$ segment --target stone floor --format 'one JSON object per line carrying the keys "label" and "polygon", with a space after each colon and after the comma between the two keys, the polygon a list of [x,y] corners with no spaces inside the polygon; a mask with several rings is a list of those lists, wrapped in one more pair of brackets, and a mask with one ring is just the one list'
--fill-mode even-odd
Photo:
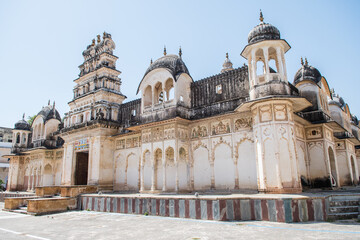
{"label": "stone floor", "polygon": [[[105,213],[86,211],[76,211],[35,217],[33,216],[0,211],[0,239],[115,239],[256,239],[333,239],[360,239],[360,223],[354,221],[340,222],[313,222],[292,224],[268,222],[245,221],[241,222],[225,222],[185,219],[124,214],[110,213]],[[5,203],[0,203],[0,209],[3,209]]]}

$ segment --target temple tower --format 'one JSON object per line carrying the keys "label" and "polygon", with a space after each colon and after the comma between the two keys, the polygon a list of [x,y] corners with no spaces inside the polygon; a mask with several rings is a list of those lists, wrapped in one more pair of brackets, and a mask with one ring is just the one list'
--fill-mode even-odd
{"label": "temple tower", "polygon": [[70,111],[65,113],[64,126],[59,135],[65,140],[64,149],[64,155],[61,185],[97,185],[99,189],[108,190],[112,190],[113,186],[113,174],[112,174],[113,162],[112,149],[113,141],[107,137],[114,134],[118,131],[120,124],[118,121],[119,111],[119,107],[126,97],[121,92],[121,80],[118,76],[122,73],[116,69],[116,61],[119,58],[112,54],[116,46],[109,33],[104,32],[102,39],[97,34],[97,40],[93,39],[92,44],[88,46],[83,52],[84,62],[79,66],[80,72],[79,77],[74,80],[75,83],[73,100],[69,102]]}

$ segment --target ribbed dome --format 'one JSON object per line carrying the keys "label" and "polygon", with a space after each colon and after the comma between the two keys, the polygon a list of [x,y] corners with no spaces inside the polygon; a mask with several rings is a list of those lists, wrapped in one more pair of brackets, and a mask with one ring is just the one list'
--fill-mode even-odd
{"label": "ribbed dome", "polygon": [[345,102],[342,97],[341,97],[337,94],[336,94],[333,89],[332,95],[332,99],[328,101],[329,106],[330,105],[333,104],[339,106],[341,108],[345,106]]}
{"label": "ribbed dome", "polygon": [[315,68],[315,67],[308,65],[307,60],[306,58],[305,61],[305,65],[302,61],[302,65],[301,67],[296,73],[294,77],[294,81],[293,84],[295,85],[304,80],[310,80],[315,82],[316,84],[321,81],[321,78],[322,76],[318,69]]}
{"label": "ribbed dome", "polygon": [[166,55],[158,59],[153,63],[152,63],[146,71],[144,75],[144,77],[150,72],[153,70],[160,68],[165,68],[169,70],[172,75],[173,75],[175,80],[176,80],[176,76],[182,73],[185,73],[189,74],[188,70],[185,64],[179,56],[170,54],[171,55]]}
{"label": "ribbed dome", "polygon": [[15,129],[18,130],[30,130],[31,127],[30,126],[28,122],[27,122],[23,119],[19,120],[19,121],[15,123]]}
{"label": "ribbed dome", "polygon": [[268,23],[264,23],[263,20],[264,20],[262,12],[260,10],[260,24],[256,26],[252,29],[248,35],[248,43],[250,44],[266,40],[276,40],[280,39],[280,33],[278,29],[272,25]]}
{"label": "ribbed dome", "polygon": [[248,35],[248,43],[250,44],[266,40],[276,40],[280,39],[280,33],[278,29],[272,25],[268,23],[261,22],[261,23],[252,29]]}
{"label": "ribbed dome", "polygon": [[[61,121],[61,118],[59,113],[55,108],[55,106],[48,105],[44,107],[43,107],[39,113],[36,115],[42,115],[45,121],[45,122],[51,119],[56,119],[60,121]],[[55,110],[55,114],[54,112]]]}

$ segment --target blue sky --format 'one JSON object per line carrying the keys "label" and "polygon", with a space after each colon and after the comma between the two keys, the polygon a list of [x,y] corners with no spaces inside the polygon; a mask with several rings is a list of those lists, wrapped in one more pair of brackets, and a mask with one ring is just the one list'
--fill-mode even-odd
{"label": "blue sky", "polygon": [[95,36],[105,31],[111,33],[116,45],[115,55],[119,57],[117,67],[121,72],[122,92],[128,97],[127,101],[137,98],[136,89],[148,66],[151,58],[155,60],[162,56],[164,44],[167,46],[167,52],[177,54],[179,46],[182,46],[184,60],[194,80],[198,80],[219,73],[227,51],[235,67],[242,66],[246,61],[239,55],[247,42],[247,36],[250,30],[259,23],[259,8],[263,11],[265,21],[279,28],[282,38],[287,40],[292,47],[286,55],[288,77],[291,82],[300,65],[300,56],[307,57],[310,65],[317,67],[333,89],[341,95],[348,104],[352,113],[360,117],[359,91],[360,81],[359,73],[360,37],[360,1],[304,1],[186,1],[63,1],[33,1],[2,1],[0,11],[0,74],[1,87],[0,126],[11,127],[21,118],[23,111],[28,115],[36,115],[49,100],[56,100],[56,106],[62,116],[68,109],[67,103],[72,99],[73,80],[77,78],[79,72],[78,67],[83,61],[82,52]]}

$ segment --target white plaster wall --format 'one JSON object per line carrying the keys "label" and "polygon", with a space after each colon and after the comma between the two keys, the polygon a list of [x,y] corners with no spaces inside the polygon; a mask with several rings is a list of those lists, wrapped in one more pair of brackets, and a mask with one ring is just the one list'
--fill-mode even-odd
{"label": "white plaster wall", "polygon": [[162,190],[163,186],[163,168],[162,159],[160,158],[158,159],[156,159],[155,165],[155,169],[156,185],[156,189],[158,190]]}
{"label": "white plaster wall", "polygon": [[54,182],[55,186],[59,186],[61,183],[61,163],[57,163],[56,165],[56,167],[57,165],[54,179],[55,183]]}
{"label": "white plaster wall", "polygon": [[297,141],[297,148],[298,160],[300,176],[305,177],[307,179],[308,174],[307,173],[306,161],[305,156],[305,151],[304,147],[305,147],[304,143],[300,141]]}
{"label": "white plaster wall", "polygon": [[172,160],[167,160],[166,165],[166,189],[171,191],[175,190],[176,179],[175,177],[176,173],[176,169],[175,162]]}
{"label": "white plaster wall", "polygon": [[139,188],[139,183],[140,179],[139,172],[139,159],[138,155],[131,153],[127,158],[127,186],[129,190],[138,190]]}
{"label": "white plaster wall", "polygon": [[116,151],[117,154],[115,154],[115,168],[114,185],[114,189],[119,190],[124,190],[125,184],[125,177],[126,161],[125,157],[123,154],[119,153],[121,151]]}
{"label": "white plaster wall", "polygon": [[152,167],[150,153],[149,151],[144,154],[144,173],[144,186],[145,190],[149,190],[151,189],[152,181]]}
{"label": "white plaster wall", "polygon": [[273,145],[273,141],[269,139],[265,139],[264,143],[260,143],[258,144],[263,144],[264,148],[264,171],[266,174],[266,186],[269,187],[274,187],[278,186],[278,180],[277,176],[278,172],[277,166],[276,159],[272,158],[275,156],[276,152],[276,146]]}
{"label": "white plaster wall", "polygon": [[[281,171],[281,177],[282,185],[285,187],[292,187],[292,166],[291,161],[295,160],[291,158],[290,155],[289,143],[287,139],[283,138],[282,137],[279,141],[279,148],[280,152],[279,156],[279,160]],[[293,176],[296,177],[296,176],[297,175]]]}
{"label": "white plaster wall", "polygon": [[178,173],[179,185],[179,190],[187,190],[188,188],[188,182],[189,176],[190,176],[188,167],[187,163],[185,159],[180,158],[178,162],[178,170],[177,168]]}
{"label": "white plaster wall", "polygon": [[183,96],[183,102],[185,105],[186,106],[190,107],[191,105],[191,98],[190,93],[191,95],[190,87],[192,80],[190,76],[184,73],[180,75],[180,76],[177,80],[176,84],[176,88],[175,97],[176,101],[178,101],[180,100],[180,96]]}
{"label": "white plaster wall", "polygon": [[194,182],[194,186],[195,190],[201,190],[210,189],[211,187],[211,169],[209,160],[208,151],[207,149],[201,146],[193,152],[193,159],[194,163],[193,166]]}
{"label": "white plaster wall", "polygon": [[57,131],[58,127],[58,126],[60,123],[60,121],[56,119],[51,119],[45,123],[45,137],[48,138],[50,134],[56,131]]}
{"label": "white plaster wall", "polygon": [[310,171],[310,175],[311,179],[322,178],[326,178],[328,177],[327,166],[325,162],[326,157],[325,159],[324,153],[323,144],[322,142],[318,142],[315,144],[316,143],[309,145],[308,149],[310,161],[310,168],[309,166]]}
{"label": "white plaster wall", "polygon": [[341,151],[336,151],[336,156],[337,162],[339,167],[338,170],[340,181],[341,186],[343,186],[351,184],[351,174],[349,169],[348,160],[345,152]]}
{"label": "white plaster wall", "polygon": [[73,165],[74,149],[73,142],[71,143],[65,143],[64,146],[63,164],[62,171],[62,176],[61,185],[72,185],[72,179]]}
{"label": "white plaster wall", "polygon": [[233,160],[231,154],[231,148],[227,145],[223,143],[222,143],[215,148],[214,155],[214,162],[215,184],[215,188],[218,189],[234,189],[235,187],[235,177],[234,172],[235,168]]}
{"label": "white plaster wall", "polygon": [[242,189],[257,189],[257,180],[256,161],[254,145],[254,143],[247,139],[241,143],[238,148],[238,157],[237,168],[239,179],[239,188]]}

